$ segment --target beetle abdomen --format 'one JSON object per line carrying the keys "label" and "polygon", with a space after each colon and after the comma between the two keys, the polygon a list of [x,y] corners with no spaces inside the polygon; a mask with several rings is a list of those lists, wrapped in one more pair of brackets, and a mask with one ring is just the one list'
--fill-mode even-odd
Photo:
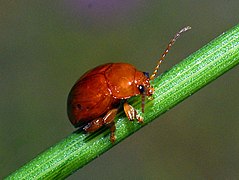
{"label": "beetle abdomen", "polygon": [[108,109],[113,100],[110,90],[108,88],[106,80],[104,75],[102,74],[95,74],[91,76],[86,76],[82,79],[78,81],[72,89],[68,97],[68,102],[67,106],[68,116],[72,124],[77,127],[84,123],[94,119],[100,116],[105,113]]}

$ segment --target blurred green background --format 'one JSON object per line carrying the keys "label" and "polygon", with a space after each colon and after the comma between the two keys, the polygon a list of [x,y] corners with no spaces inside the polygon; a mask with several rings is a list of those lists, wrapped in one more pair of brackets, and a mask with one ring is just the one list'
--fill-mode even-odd
{"label": "blurred green background", "polygon": [[[178,40],[160,69],[162,73],[217,36],[235,25],[239,22],[239,1],[235,0],[202,1],[188,0],[177,1],[169,0],[134,1],[112,0],[102,0],[28,1],[24,0],[20,1],[0,1],[0,80],[1,84],[0,103],[0,180],[33,158],[38,154],[68,135],[75,130],[68,120],[66,113],[66,100],[69,90],[78,78],[86,71],[100,64],[108,62],[127,62],[133,64],[140,70],[152,72],[158,58],[165,48],[171,37],[183,26],[190,25],[193,29]],[[144,128],[72,175],[68,179],[194,179],[239,179],[239,100],[238,67],[236,67]]]}

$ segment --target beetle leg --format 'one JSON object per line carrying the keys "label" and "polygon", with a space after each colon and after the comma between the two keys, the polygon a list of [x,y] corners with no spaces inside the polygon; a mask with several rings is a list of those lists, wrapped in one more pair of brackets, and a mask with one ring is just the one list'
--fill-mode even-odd
{"label": "beetle leg", "polygon": [[109,124],[106,125],[110,127],[111,134],[110,135],[110,140],[112,144],[114,143],[116,139],[115,134],[116,127],[115,126],[115,122],[113,121]]}
{"label": "beetle leg", "polygon": [[87,132],[94,132],[99,129],[99,128],[103,126],[104,122],[103,118],[97,118],[99,119],[95,119],[89,123],[84,127],[82,128]]}
{"label": "beetle leg", "polygon": [[102,117],[95,119],[89,123],[84,127],[82,128],[87,132],[94,132],[104,125],[108,126],[109,127],[110,127],[111,134],[110,137],[111,142],[114,143],[115,141],[115,137],[114,133],[116,129],[114,119],[117,114],[118,110],[117,108],[115,109],[113,109],[107,112],[107,113],[102,119]]}
{"label": "beetle leg", "polygon": [[111,134],[110,135],[110,139],[112,143],[114,143],[116,138],[115,139],[115,135],[114,133],[116,129],[114,119],[117,114],[118,110],[117,107],[116,109],[112,109],[109,111],[108,112],[103,118],[104,124],[110,127]]}
{"label": "beetle leg", "polygon": [[136,113],[138,112],[132,107],[134,106],[129,105],[126,101],[124,104],[124,111],[129,120],[132,121],[135,119],[138,119],[136,120],[140,123],[143,123],[143,117],[142,117]]}

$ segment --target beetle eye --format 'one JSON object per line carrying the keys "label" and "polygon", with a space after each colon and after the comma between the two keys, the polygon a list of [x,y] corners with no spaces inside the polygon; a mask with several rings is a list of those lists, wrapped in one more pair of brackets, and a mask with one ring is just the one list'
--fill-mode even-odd
{"label": "beetle eye", "polygon": [[143,94],[145,90],[144,86],[143,85],[139,85],[138,88],[141,94]]}
{"label": "beetle eye", "polygon": [[144,75],[148,78],[149,78],[149,73],[147,72],[143,72]]}

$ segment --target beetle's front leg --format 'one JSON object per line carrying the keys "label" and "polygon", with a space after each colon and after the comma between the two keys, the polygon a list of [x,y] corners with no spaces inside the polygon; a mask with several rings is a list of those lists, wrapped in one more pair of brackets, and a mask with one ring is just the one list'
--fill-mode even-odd
{"label": "beetle's front leg", "polygon": [[131,121],[135,119],[138,119],[136,120],[140,123],[143,123],[143,116],[142,118],[139,114],[138,116],[136,109],[132,108],[134,107],[130,105],[126,102],[124,104],[124,111],[129,120]]}

